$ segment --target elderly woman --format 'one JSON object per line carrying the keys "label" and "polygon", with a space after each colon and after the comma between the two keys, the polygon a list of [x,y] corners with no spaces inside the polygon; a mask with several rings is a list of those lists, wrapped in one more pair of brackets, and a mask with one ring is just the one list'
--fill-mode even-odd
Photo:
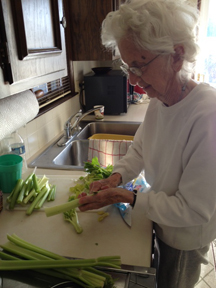
{"label": "elderly woman", "polygon": [[131,0],[120,6],[119,10],[108,14],[102,25],[102,43],[109,48],[118,48],[122,61],[122,70],[128,74],[129,80],[132,85],[138,85],[143,88],[151,99],[144,122],[140,126],[135,136],[134,141],[127,153],[114,167],[113,173],[108,179],[92,183],[91,191],[104,190],[92,197],[88,196],[80,198],[81,211],[98,208],[110,204],[118,202],[126,202],[134,205],[136,196],[133,192],[120,188],[116,188],[120,183],[124,184],[137,177],[143,169],[150,188],[147,193],[138,193],[136,200],[142,202],[147,217],[153,221],[160,254],[160,262],[158,276],[158,288],[186,288],[193,287],[198,280],[202,263],[207,263],[206,255],[212,240],[216,238],[216,90],[205,83],[197,84],[191,78],[193,64],[199,48],[195,42],[198,17],[198,11],[183,0]]}

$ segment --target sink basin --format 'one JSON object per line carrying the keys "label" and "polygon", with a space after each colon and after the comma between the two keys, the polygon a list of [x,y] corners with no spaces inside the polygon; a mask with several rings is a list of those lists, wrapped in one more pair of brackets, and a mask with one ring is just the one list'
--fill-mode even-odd
{"label": "sink basin", "polygon": [[53,160],[53,162],[55,165],[59,165],[63,166],[66,165],[79,166],[83,166],[83,164],[88,158],[88,152],[89,140],[74,140]]}
{"label": "sink basin", "polygon": [[38,166],[36,167],[41,168],[56,169],[79,170],[84,170],[84,164],[88,159],[88,148],[89,142],[88,138],[95,134],[100,133],[114,134],[129,135],[134,136],[140,124],[139,122],[119,122],[115,121],[105,122],[88,122],[82,121],[81,126],[83,127],[81,131],[77,134],[67,146],[59,147],[57,144],[62,137],[59,139],[44,151],[35,159],[27,166],[32,167]]}
{"label": "sink basin", "polygon": [[140,124],[141,123],[115,122],[92,122],[90,123],[89,123],[83,128],[79,134],[78,133],[77,139],[87,139],[93,135],[98,133],[109,134],[114,134],[129,135],[134,136],[136,131]]}

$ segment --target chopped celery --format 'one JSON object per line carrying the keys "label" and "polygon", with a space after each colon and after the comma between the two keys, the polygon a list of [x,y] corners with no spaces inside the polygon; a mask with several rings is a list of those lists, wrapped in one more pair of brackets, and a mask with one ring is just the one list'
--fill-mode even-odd
{"label": "chopped celery", "polygon": [[[50,187],[49,180],[45,175],[41,178],[37,178],[35,174],[31,173],[25,180],[21,179],[18,180],[16,185],[13,190],[7,198],[7,202],[9,203],[9,209],[14,209],[15,204],[25,205],[29,203],[31,204],[26,213],[27,215],[31,214],[34,208],[39,209],[40,209],[46,200],[48,200],[48,197],[50,193],[51,188]],[[53,190],[51,196],[50,195],[52,202],[55,198],[56,188],[53,184]],[[41,193],[42,190],[42,195]]]}
{"label": "chopped celery", "polygon": [[24,182],[20,191],[17,199],[16,202],[17,203],[19,204],[22,203],[23,199],[24,199],[25,191],[27,190],[28,184],[27,184]]}
{"label": "chopped celery", "polygon": [[42,188],[41,192],[43,195],[43,196],[37,203],[35,207],[35,209],[40,209],[43,205],[47,198],[49,194],[50,188],[48,183]]}
{"label": "chopped celery", "polygon": [[23,203],[26,204],[32,199],[32,197],[36,196],[37,194],[35,190],[36,189],[32,189],[26,197],[24,198]]}
{"label": "chopped celery", "polygon": [[18,197],[18,196],[23,184],[23,180],[21,179],[18,180],[13,192],[11,200],[9,204],[9,209],[14,209],[15,204]]}
{"label": "chopped celery", "polygon": [[46,190],[45,189],[43,190],[39,193],[38,194],[37,196],[33,201],[30,206],[27,210],[26,213],[27,215],[31,215],[31,214],[35,208],[36,206],[39,202],[44,196],[46,194]]}
{"label": "chopped celery", "polygon": [[54,201],[55,200],[56,190],[56,185],[52,185],[50,189],[50,190],[47,201]]}
{"label": "chopped celery", "polygon": [[24,196],[27,196],[32,189],[33,187],[33,183],[32,179],[33,178],[29,179],[27,185]]}
{"label": "chopped celery", "polygon": [[33,186],[36,192],[39,193],[40,193],[41,188],[39,186],[37,178],[35,174],[33,174],[32,178],[33,182]]}

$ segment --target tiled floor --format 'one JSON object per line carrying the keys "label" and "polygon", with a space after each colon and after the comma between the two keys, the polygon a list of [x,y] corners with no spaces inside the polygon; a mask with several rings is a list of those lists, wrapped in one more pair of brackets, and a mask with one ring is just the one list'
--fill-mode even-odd
{"label": "tiled floor", "polygon": [[216,264],[214,258],[214,256],[216,260],[216,239],[212,244],[212,246],[209,253],[209,264],[207,265],[203,265],[202,268],[200,279],[196,286],[194,287],[199,288],[216,288]]}

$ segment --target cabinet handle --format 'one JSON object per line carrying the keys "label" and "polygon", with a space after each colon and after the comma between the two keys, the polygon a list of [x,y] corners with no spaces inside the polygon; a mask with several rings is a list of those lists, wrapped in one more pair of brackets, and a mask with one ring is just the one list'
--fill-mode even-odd
{"label": "cabinet handle", "polygon": [[60,20],[60,24],[64,27],[62,28],[66,28],[67,24],[66,22],[66,18],[67,17],[63,16],[61,22]]}

